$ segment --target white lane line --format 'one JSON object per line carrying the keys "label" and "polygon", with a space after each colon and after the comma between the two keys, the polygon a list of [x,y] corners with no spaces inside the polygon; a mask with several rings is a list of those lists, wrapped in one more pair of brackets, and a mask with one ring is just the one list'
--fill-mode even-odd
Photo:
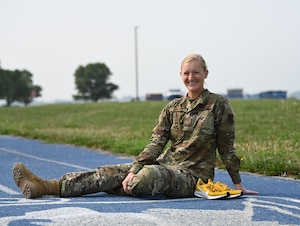
{"label": "white lane line", "polygon": [[15,195],[20,194],[20,193],[13,190],[5,186],[0,184],[0,191],[2,191],[6,193],[11,195]]}
{"label": "white lane line", "polygon": [[105,201],[101,201],[97,200],[93,201],[86,201],[74,200],[78,198],[69,199],[71,198],[61,198],[57,197],[59,198],[47,199],[36,199],[14,198],[0,198],[0,207],[7,206],[30,206],[35,205],[33,206],[40,205],[97,205],[102,204],[100,205],[107,204],[105,205],[118,204],[137,204],[158,203],[169,203],[178,202],[195,201],[199,202],[199,198],[182,198],[174,199],[152,200],[145,200],[139,199],[133,200]]}
{"label": "white lane line", "polygon": [[52,160],[44,158],[38,157],[34,155],[27,154],[13,150],[8,149],[4,148],[0,148],[0,151],[2,151],[19,155],[34,159],[43,161],[57,164],[66,166],[71,167],[78,169],[79,169],[90,171],[94,169],[84,167],[79,165],[71,164],[63,162]]}

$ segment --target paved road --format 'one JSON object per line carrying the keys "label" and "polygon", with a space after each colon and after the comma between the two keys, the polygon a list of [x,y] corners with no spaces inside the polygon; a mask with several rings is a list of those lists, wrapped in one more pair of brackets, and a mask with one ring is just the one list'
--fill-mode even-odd
{"label": "paved road", "polygon": [[[67,145],[59,145],[45,144],[39,141],[0,135],[0,225],[106,225],[230,225],[300,225],[300,181],[274,177],[267,177],[250,174],[242,174],[244,185],[250,189],[257,190],[261,194],[254,196],[243,196],[239,199],[227,200],[206,200],[197,198],[175,199],[170,199],[160,196],[146,196],[138,198],[114,196],[102,193],[76,198],[59,198],[50,196],[32,200],[24,199],[19,189],[13,182],[11,169],[14,162],[21,161],[34,172],[45,179],[60,178],[65,172],[91,170],[100,165],[131,162],[130,158],[123,157]],[[230,179],[227,172],[217,170],[216,179],[231,185]]]}

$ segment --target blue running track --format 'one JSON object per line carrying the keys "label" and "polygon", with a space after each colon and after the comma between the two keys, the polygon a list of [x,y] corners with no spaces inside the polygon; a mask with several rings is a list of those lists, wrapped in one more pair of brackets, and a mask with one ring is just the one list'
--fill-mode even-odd
{"label": "blue running track", "polygon": [[[146,196],[137,198],[124,196],[117,196],[101,193],[75,198],[61,198],[49,196],[37,199],[30,200],[23,198],[20,190],[14,183],[11,170],[14,162],[22,162],[35,173],[45,179],[58,179],[66,172],[91,170],[102,165],[132,162],[131,158],[69,145],[45,144],[39,141],[7,136],[0,136],[0,225],[122,225],[242,225],[300,225],[300,181],[276,177],[268,177],[245,173],[242,173],[243,184],[249,189],[259,191],[260,195],[245,195],[238,199],[226,200],[206,200],[198,198],[172,199],[161,196]],[[226,171],[217,170],[215,181],[222,181],[232,187],[232,183]]]}

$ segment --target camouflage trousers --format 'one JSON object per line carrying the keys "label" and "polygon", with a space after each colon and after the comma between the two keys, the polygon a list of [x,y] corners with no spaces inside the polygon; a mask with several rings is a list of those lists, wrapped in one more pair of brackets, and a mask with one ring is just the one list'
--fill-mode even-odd
{"label": "camouflage trousers", "polygon": [[[144,194],[161,194],[172,197],[189,197],[193,196],[196,183],[196,178],[191,175],[180,170],[159,165],[145,165],[136,175],[132,181],[127,185],[129,190],[131,190],[134,196],[138,196]],[[132,164],[120,164],[116,165],[109,165],[96,168],[94,171],[86,172],[78,172],[68,173],[63,176],[60,181],[61,185],[61,197],[73,197],[100,192],[104,192],[122,195],[126,195],[122,186],[122,181],[125,179]]]}

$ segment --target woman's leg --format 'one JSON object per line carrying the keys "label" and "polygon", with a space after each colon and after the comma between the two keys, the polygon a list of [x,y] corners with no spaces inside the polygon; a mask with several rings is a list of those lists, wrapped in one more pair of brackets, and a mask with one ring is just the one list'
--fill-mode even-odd
{"label": "woman's leg", "polygon": [[100,192],[104,192],[106,191],[110,193],[121,192],[122,188],[122,182],[127,175],[130,168],[131,168],[132,164],[119,164],[115,165],[109,165],[96,168],[94,171],[88,172],[74,172],[65,174],[60,180],[61,184],[61,190],[60,197],[73,197],[88,194]]}
{"label": "woman's leg", "polygon": [[137,196],[141,194],[163,194],[167,196],[174,197],[189,197],[193,196],[194,191],[197,180],[191,175],[180,170],[166,167],[159,165],[145,165],[137,174],[132,181],[128,185],[131,190],[133,194]]}

